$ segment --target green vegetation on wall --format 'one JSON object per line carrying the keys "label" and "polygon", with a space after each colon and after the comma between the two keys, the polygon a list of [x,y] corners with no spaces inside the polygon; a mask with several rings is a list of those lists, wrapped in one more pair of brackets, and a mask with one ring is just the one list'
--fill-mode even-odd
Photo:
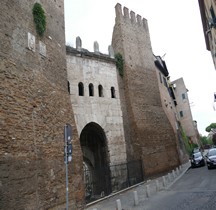
{"label": "green vegetation on wall", "polygon": [[115,54],[116,65],[120,75],[121,76],[125,75],[124,74],[124,60],[121,54],[120,53],[116,53],[118,54]]}
{"label": "green vegetation on wall", "polygon": [[186,150],[189,155],[191,155],[194,148],[198,147],[198,145],[190,142],[190,140],[187,136],[184,130],[181,128],[181,135],[185,145]]}
{"label": "green vegetation on wall", "polygon": [[37,34],[41,37],[42,37],[46,29],[46,18],[45,13],[41,5],[42,4],[36,3],[35,3],[33,7],[32,12],[36,28]]}

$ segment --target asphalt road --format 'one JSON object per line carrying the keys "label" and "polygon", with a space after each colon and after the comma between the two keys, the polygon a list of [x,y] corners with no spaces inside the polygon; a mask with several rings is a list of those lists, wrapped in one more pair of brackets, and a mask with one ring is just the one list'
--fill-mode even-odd
{"label": "asphalt road", "polygon": [[[216,169],[208,170],[207,166],[198,168],[192,168],[188,170],[188,165],[186,164],[183,168],[187,171],[174,182],[167,189],[163,189],[156,193],[153,193],[150,197],[146,197],[146,183],[132,189],[116,195],[100,202],[85,208],[87,210],[91,210],[95,209],[100,210],[116,210],[116,200],[119,199],[121,200],[123,210],[216,210]],[[134,202],[133,193],[136,189],[139,198],[139,202],[138,206],[134,206]],[[154,180],[150,181],[150,186],[154,186],[155,181]]]}
{"label": "asphalt road", "polygon": [[143,207],[136,207],[132,209],[155,210],[216,210],[216,169],[208,170],[206,165],[205,167],[196,168],[192,168],[187,171],[180,179],[167,190],[159,192],[155,195],[150,198],[143,203]]}

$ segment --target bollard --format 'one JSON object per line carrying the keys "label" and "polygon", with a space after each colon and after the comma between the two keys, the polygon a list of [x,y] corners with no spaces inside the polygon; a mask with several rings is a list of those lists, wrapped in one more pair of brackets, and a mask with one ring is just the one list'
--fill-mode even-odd
{"label": "bollard", "polygon": [[163,187],[166,187],[166,180],[165,176],[162,177],[163,181]]}
{"label": "bollard", "polygon": [[156,191],[158,192],[160,189],[159,182],[160,181],[156,180]]}
{"label": "bollard", "polygon": [[175,172],[176,171],[172,170],[173,179],[175,179],[176,175],[175,176]]}
{"label": "bollard", "polygon": [[176,171],[178,177],[179,174],[179,168],[177,166]]}
{"label": "bollard", "polygon": [[149,198],[150,196],[150,186],[148,185],[146,185],[146,197]]}
{"label": "bollard", "polygon": [[134,206],[137,206],[139,204],[137,191],[135,191],[133,192],[134,196]]}
{"label": "bollard", "polygon": [[122,210],[121,203],[120,199],[117,199],[116,202],[116,210]]}
{"label": "bollard", "polygon": [[171,174],[172,173],[168,173],[168,178],[170,183],[172,181]]}

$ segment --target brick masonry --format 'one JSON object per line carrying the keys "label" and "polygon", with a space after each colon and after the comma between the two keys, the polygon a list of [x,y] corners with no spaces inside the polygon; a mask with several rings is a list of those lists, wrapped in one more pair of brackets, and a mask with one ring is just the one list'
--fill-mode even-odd
{"label": "brick masonry", "polygon": [[[32,14],[33,0],[25,1],[18,1],[13,0],[2,2],[0,10],[0,50],[0,168],[0,209],[65,209],[65,166],[63,160],[63,130],[65,123],[70,123],[73,128],[73,161],[69,166],[69,191],[70,209],[83,209],[84,194],[83,173],[83,160],[79,137],[82,130],[88,122],[96,122],[104,131],[108,140],[109,164],[116,164],[136,159],[142,159],[144,166],[144,173],[148,176],[167,171],[179,165],[179,158],[177,154],[177,146],[174,129],[167,116],[161,100],[153,57],[148,29],[147,21],[139,16],[135,17],[135,13],[131,12],[130,17],[128,9],[124,7],[124,16],[118,3],[116,7],[116,22],[113,34],[113,45],[115,52],[121,52],[125,60],[125,73],[123,78],[117,74],[114,60],[110,58],[103,59],[98,56],[86,56],[81,57],[68,53],[67,57],[68,67],[66,65],[66,55],[64,31],[64,0],[49,1],[39,0],[45,11],[47,19],[47,28],[43,38],[38,37],[35,30]],[[87,91],[84,97],[78,97],[78,82],[83,82],[86,88],[90,82],[96,87],[101,83],[104,88],[104,97],[100,99],[97,95],[92,98],[87,97]],[[116,99],[109,98],[111,85],[115,87],[116,93]],[[68,93],[67,80],[71,83],[71,94]],[[43,51],[39,48],[42,41]],[[28,37],[33,37],[32,41]]]}
{"label": "brick masonry", "polygon": [[[43,38],[38,37],[35,30],[32,14],[32,8],[35,1],[2,1],[0,11],[0,50],[0,124],[0,209],[58,209],[58,206],[65,205],[65,166],[63,160],[63,148],[64,144],[63,135],[63,129],[66,122],[72,124],[74,134],[73,139],[74,152],[73,157],[74,161],[69,167],[69,187],[70,205],[75,209],[82,208],[84,195],[84,187],[82,181],[82,155],[69,95],[67,91],[66,57],[64,31],[64,0],[52,1],[41,0],[40,2],[45,11],[47,19],[47,28]],[[35,51],[28,50],[28,32],[35,36]],[[46,58],[39,53],[39,41],[42,41],[46,46]]]}
{"label": "brick masonry", "polygon": [[132,159],[142,158],[144,166],[144,171],[147,176],[153,175],[170,169],[176,167],[179,163],[179,158],[177,154],[177,148],[175,136],[173,129],[163,109],[160,98],[160,94],[158,85],[153,56],[148,28],[147,20],[141,18],[141,16],[135,16],[135,13],[131,11],[129,16],[129,11],[127,8],[123,8],[124,14],[122,12],[121,4],[116,4],[116,20],[113,33],[112,45],[114,49],[115,53],[119,52],[123,55],[125,62],[125,70],[123,80],[119,76],[120,96],[122,102],[123,118],[128,157]]}
{"label": "brick masonry", "polygon": [[183,140],[181,137],[181,136],[178,123],[179,119],[177,113],[177,108],[174,103],[173,99],[171,98],[166,85],[164,84],[164,80],[167,81],[167,85],[169,86],[170,85],[170,81],[166,79],[166,78],[156,67],[156,71],[158,82],[160,92],[161,100],[161,101],[163,109],[167,116],[175,134],[177,147],[178,154],[180,159],[181,163],[184,163],[188,161],[188,156],[186,151],[185,148]]}

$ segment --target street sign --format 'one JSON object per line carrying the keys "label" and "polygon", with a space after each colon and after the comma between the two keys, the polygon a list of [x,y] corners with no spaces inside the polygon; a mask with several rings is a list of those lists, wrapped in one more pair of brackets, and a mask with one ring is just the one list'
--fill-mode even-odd
{"label": "street sign", "polygon": [[64,160],[66,167],[66,210],[68,210],[68,203],[69,205],[68,196],[68,190],[69,192],[68,185],[68,163],[72,161],[72,129],[71,125],[67,123],[66,125],[65,123],[64,130]]}
{"label": "street sign", "polygon": [[64,160],[65,164],[68,164],[66,163],[71,162],[72,158],[72,128],[70,124],[66,124],[64,127],[64,138],[65,142],[64,151]]}

